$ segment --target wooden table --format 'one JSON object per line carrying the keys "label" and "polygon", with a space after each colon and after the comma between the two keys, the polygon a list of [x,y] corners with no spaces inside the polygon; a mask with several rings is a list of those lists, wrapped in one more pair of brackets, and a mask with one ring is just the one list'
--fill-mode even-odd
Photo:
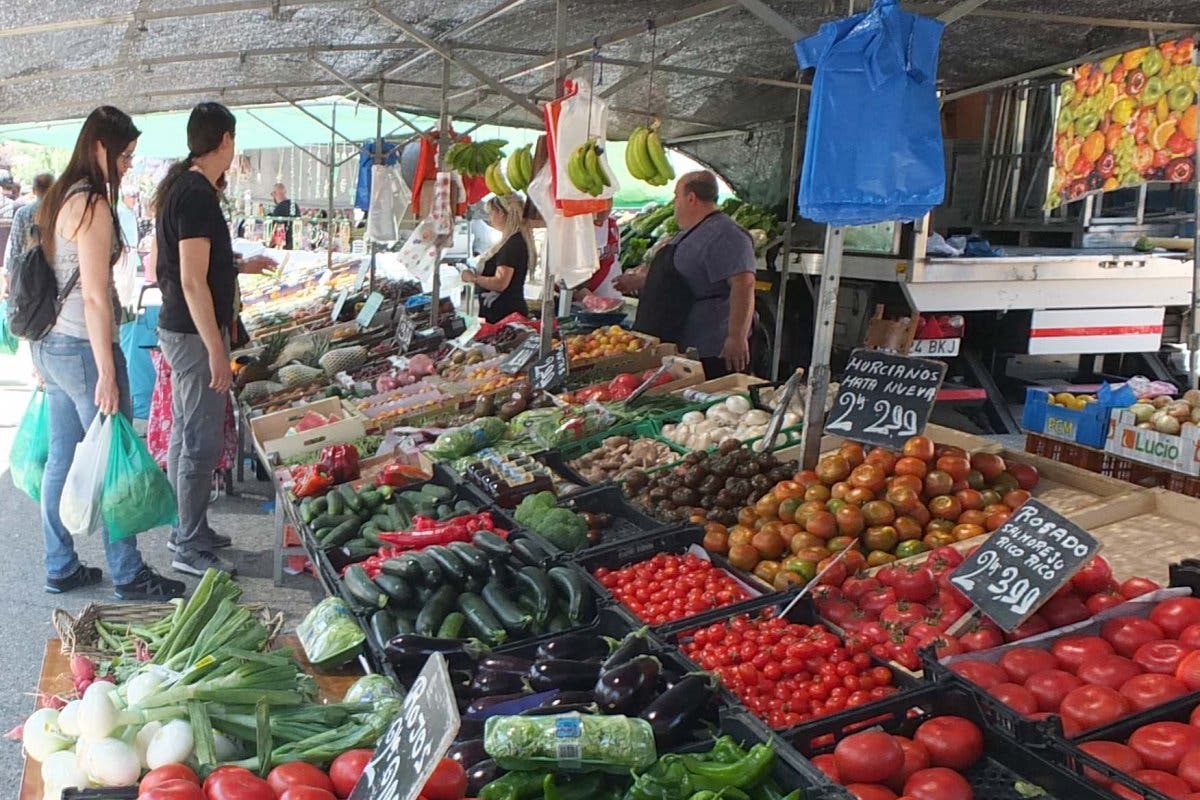
{"label": "wooden table", "polygon": [[[320,703],[340,702],[347,690],[362,674],[356,662],[340,671],[333,673],[323,673],[315,668],[308,662],[296,636],[289,634],[278,637],[275,642],[275,648],[290,648],[303,669],[314,676],[317,684]],[[54,637],[46,643],[41,672],[38,683],[38,692],[45,694],[69,694],[74,690],[69,665],[70,656],[62,652],[61,641]],[[40,765],[25,758],[18,800],[42,800],[43,789],[40,773]]]}

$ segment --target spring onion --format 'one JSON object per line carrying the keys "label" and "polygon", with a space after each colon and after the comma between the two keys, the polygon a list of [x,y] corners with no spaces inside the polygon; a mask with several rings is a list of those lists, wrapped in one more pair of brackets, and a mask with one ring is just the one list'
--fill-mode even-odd
{"label": "spring onion", "polygon": [[147,760],[147,751],[150,743],[159,730],[163,727],[163,723],[158,721],[152,721],[141,727],[136,734],[134,742],[134,750],[142,767],[148,769]]}
{"label": "spring onion", "polygon": [[172,720],[167,722],[153,735],[146,749],[145,764],[151,770],[167,764],[187,762],[192,756],[194,747],[194,739],[192,729],[189,723],[182,720]]}
{"label": "spring onion", "polygon": [[26,752],[30,758],[39,763],[43,762],[53,753],[70,748],[74,740],[62,733],[58,725],[59,712],[51,708],[43,708],[36,711],[28,717],[22,728],[22,739]]}
{"label": "spring onion", "polygon": [[87,774],[80,767],[77,761],[75,753],[67,750],[62,750],[49,755],[41,764],[41,777],[46,794],[57,799],[61,797],[62,789],[73,788],[87,788],[89,783]]}
{"label": "spring onion", "polygon": [[103,787],[112,787],[131,786],[136,784],[141,773],[141,768],[136,754],[131,747],[119,739],[105,738],[96,742],[89,747],[85,761],[82,765],[86,770],[91,781]]}

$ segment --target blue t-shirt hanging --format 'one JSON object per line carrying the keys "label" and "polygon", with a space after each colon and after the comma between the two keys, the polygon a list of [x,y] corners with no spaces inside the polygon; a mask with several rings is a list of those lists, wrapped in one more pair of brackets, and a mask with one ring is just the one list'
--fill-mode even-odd
{"label": "blue t-shirt hanging", "polygon": [[798,194],[798,211],[811,220],[843,226],[920,218],[944,200],[945,172],[936,78],[939,46],[944,23],[903,11],[895,0],[876,0],[868,12],[822,25],[816,34],[794,44],[801,69],[816,67],[809,108],[806,146]]}
{"label": "blue t-shirt hanging", "polygon": [[[373,156],[375,147],[375,140],[364,141],[361,147],[366,151],[360,153],[359,175],[356,190],[355,207],[365,212],[369,209],[372,177]],[[384,154],[384,164],[390,166],[396,164],[399,160],[401,151],[397,143],[384,140],[382,149]]]}

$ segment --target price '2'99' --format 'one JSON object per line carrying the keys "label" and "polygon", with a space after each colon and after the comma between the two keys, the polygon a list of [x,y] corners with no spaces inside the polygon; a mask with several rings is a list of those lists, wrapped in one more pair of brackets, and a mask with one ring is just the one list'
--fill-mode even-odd
{"label": "price '2'99'", "polygon": [[[879,415],[875,421],[863,429],[864,433],[887,435],[915,436],[920,432],[916,411],[882,399],[875,402],[872,410]],[[860,408],[866,403],[863,397],[844,391],[839,398],[839,405],[843,407],[841,414],[831,423],[826,425],[826,431],[834,431],[853,432],[854,422],[850,416],[856,408]]]}
{"label": "price '2'99'", "polygon": [[[990,581],[984,589],[998,602],[1008,605],[1015,614],[1023,616],[1034,609],[1043,592],[1039,586],[1033,586],[1027,578],[1019,577],[1020,571],[1014,566],[1000,567],[999,557],[992,551],[982,552],[977,569],[969,573],[952,577],[950,581],[965,592],[969,592],[975,588],[975,578],[982,576]],[[992,577],[998,572],[998,577]]]}

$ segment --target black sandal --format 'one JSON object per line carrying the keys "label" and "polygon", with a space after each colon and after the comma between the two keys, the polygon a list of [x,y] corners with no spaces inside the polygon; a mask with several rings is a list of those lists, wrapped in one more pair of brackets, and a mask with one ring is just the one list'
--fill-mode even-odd
{"label": "black sandal", "polygon": [[102,581],[102,569],[88,566],[81,564],[73,574],[63,578],[47,578],[44,588],[47,593],[58,594],[98,584]]}

